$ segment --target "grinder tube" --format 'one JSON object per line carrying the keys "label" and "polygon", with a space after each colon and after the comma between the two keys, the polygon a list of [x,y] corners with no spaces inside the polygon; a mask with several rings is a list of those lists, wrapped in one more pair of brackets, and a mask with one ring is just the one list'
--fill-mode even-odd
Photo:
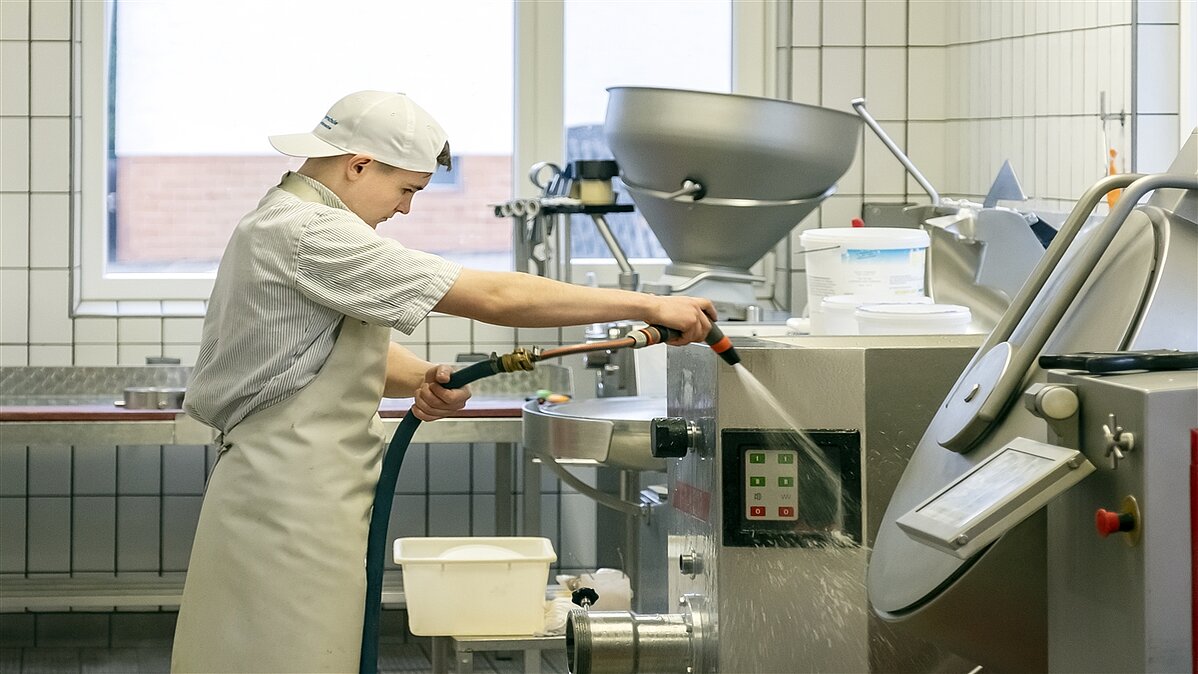
{"label": "grinder tube", "polygon": [[729,338],[723,334],[722,330],[717,325],[713,323],[711,329],[705,338],[705,342],[726,362],[730,365],[734,366],[740,363],[741,359],[732,344]]}

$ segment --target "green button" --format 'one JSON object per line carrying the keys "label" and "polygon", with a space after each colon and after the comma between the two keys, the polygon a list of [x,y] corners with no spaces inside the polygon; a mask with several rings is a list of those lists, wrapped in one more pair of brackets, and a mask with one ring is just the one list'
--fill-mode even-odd
{"label": "green button", "polygon": [[750,486],[757,487],[764,487],[766,483],[765,477],[750,477]]}
{"label": "green button", "polygon": [[783,487],[792,487],[794,484],[794,477],[778,477],[778,486]]}
{"label": "green button", "polygon": [[794,454],[789,452],[785,452],[778,455],[778,462],[781,464],[790,464],[794,463]]}
{"label": "green button", "polygon": [[749,458],[751,463],[765,463],[765,453],[750,453]]}

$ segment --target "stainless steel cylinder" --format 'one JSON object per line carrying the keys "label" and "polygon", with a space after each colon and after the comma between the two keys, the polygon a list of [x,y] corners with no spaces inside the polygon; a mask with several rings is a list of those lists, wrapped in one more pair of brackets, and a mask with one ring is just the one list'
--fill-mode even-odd
{"label": "stainless steel cylinder", "polygon": [[568,616],[566,628],[567,663],[571,674],[665,674],[689,672],[692,665],[692,652],[691,627],[682,614],[652,614],[640,615],[626,611],[594,612],[575,610]]}

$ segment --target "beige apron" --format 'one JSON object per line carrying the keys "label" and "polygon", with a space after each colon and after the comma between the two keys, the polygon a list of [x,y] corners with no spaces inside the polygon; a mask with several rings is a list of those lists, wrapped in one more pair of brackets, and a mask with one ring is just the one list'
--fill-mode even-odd
{"label": "beige apron", "polygon": [[177,623],[171,664],[174,672],[358,672],[365,597],[364,561],[371,506],[384,443],[383,427],[377,412],[384,384],[390,329],[344,318],[333,351],[315,379],[292,397],[246,418],[224,436],[221,452],[206,488]]}

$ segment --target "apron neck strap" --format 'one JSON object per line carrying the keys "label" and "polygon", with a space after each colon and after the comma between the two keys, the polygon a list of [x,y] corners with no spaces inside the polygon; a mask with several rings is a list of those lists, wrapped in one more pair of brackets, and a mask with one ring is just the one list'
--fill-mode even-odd
{"label": "apron neck strap", "polygon": [[283,190],[290,193],[303,201],[326,204],[326,201],[319,191],[298,174],[293,172],[288,172],[283,178],[278,187]]}

